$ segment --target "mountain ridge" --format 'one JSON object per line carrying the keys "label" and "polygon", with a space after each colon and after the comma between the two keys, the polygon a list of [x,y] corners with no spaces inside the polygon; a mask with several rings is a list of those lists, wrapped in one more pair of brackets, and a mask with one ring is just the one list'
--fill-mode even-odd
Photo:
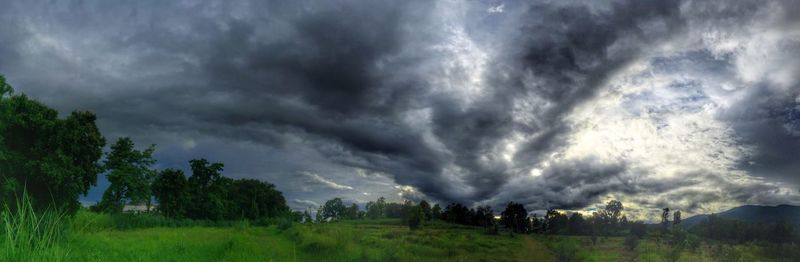
{"label": "mountain ridge", "polygon": [[[722,218],[739,220],[749,222],[759,222],[766,223],[784,220],[793,224],[800,225],[800,206],[784,204],[774,206],[758,205],[745,205],[737,207],[718,213],[712,213]],[[688,226],[693,226],[706,220],[706,218],[712,214],[700,214],[684,219],[681,223]]]}

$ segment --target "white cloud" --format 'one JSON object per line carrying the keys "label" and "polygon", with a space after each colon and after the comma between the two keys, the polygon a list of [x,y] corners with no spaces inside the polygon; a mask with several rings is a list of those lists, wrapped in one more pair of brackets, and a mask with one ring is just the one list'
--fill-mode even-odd
{"label": "white cloud", "polygon": [[300,173],[307,177],[306,182],[311,185],[325,187],[338,190],[352,190],[353,187],[345,185],[340,184],[330,180],[315,173],[305,171]]}

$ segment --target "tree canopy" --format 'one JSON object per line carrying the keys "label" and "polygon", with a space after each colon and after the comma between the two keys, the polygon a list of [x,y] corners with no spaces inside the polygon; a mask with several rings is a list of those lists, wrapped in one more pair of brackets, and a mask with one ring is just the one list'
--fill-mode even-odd
{"label": "tree canopy", "polygon": [[52,206],[71,212],[75,211],[80,207],[78,199],[81,194],[86,194],[91,186],[96,184],[97,175],[102,170],[98,162],[102,155],[102,147],[106,144],[95,123],[97,117],[91,112],[73,112],[64,119],[58,118],[58,112],[23,94],[14,94],[10,85],[0,75],[0,172],[2,176],[0,190],[4,201],[9,201],[24,192],[31,196],[36,208]]}
{"label": "tree canopy", "polygon": [[152,156],[156,146],[152,145],[143,151],[136,150],[133,141],[127,137],[121,137],[115,144],[111,146],[111,151],[106,155],[106,159],[103,167],[109,172],[106,176],[111,185],[107,188],[99,205],[99,209],[107,212],[116,213],[121,212],[125,204],[132,203],[148,203],[148,209],[152,193],[151,190],[151,184],[156,175],[156,171],[150,167],[156,162]]}

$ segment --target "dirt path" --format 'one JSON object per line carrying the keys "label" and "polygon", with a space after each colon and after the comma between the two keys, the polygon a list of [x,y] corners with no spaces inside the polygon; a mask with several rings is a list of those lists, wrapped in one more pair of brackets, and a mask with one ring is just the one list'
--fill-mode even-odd
{"label": "dirt path", "polygon": [[517,255],[517,261],[534,261],[538,262],[540,261],[544,262],[555,261],[555,257],[553,253],[543,244],[537,240],[532,237],[528,236],[523,236],[523,247],[521,251]]}

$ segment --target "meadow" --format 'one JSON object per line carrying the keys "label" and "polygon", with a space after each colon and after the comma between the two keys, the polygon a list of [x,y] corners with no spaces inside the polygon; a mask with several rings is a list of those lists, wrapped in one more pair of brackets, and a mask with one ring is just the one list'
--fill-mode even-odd
{"label": "meadow", "polygon": [[532,234],[514,234],[502,230],[498,233],[480,227],[452,224],[436,220],[426,221],[422,227],[412,230],[398,219],[369,219],[347,220],[316,224],[312,223],[303,224],[282,218],[258,221],[215,221],[169,219],[153,214],[108,214],[81,210],[73,216],[65,216],[55,212],[33,212],[28,201],[19,201],[13,213],[9,207],[0,214],[3,222],[1,261],[788,261],[786,252],[797,252],[794,245],[776,249],[774,245],[720,243],[708,240],[698,242],[694,247],[677,249],[655,234],[648,235],[631,248],[624,237],[600,237]]}
{"label": "meadow", "polygon": [[[416,230],[411,230],[397,219],[355,220],[318,224],[303,224],[279,220],[262,222],[270,225],[258,225],[245,221],[233,222],[175,221],[153,215],[103,214],[81,210],[72,218],[49,213],[41,214],[18,212],[14,216],[6,215],[2,257],[4,261],[443,261],[554,261],[555,257],[544,245],[530,235],[489,234],[478,228],[433,221]],[[23,240],[11,236],[22,236]],[[40,225],[50,225],[46,229]]]}

